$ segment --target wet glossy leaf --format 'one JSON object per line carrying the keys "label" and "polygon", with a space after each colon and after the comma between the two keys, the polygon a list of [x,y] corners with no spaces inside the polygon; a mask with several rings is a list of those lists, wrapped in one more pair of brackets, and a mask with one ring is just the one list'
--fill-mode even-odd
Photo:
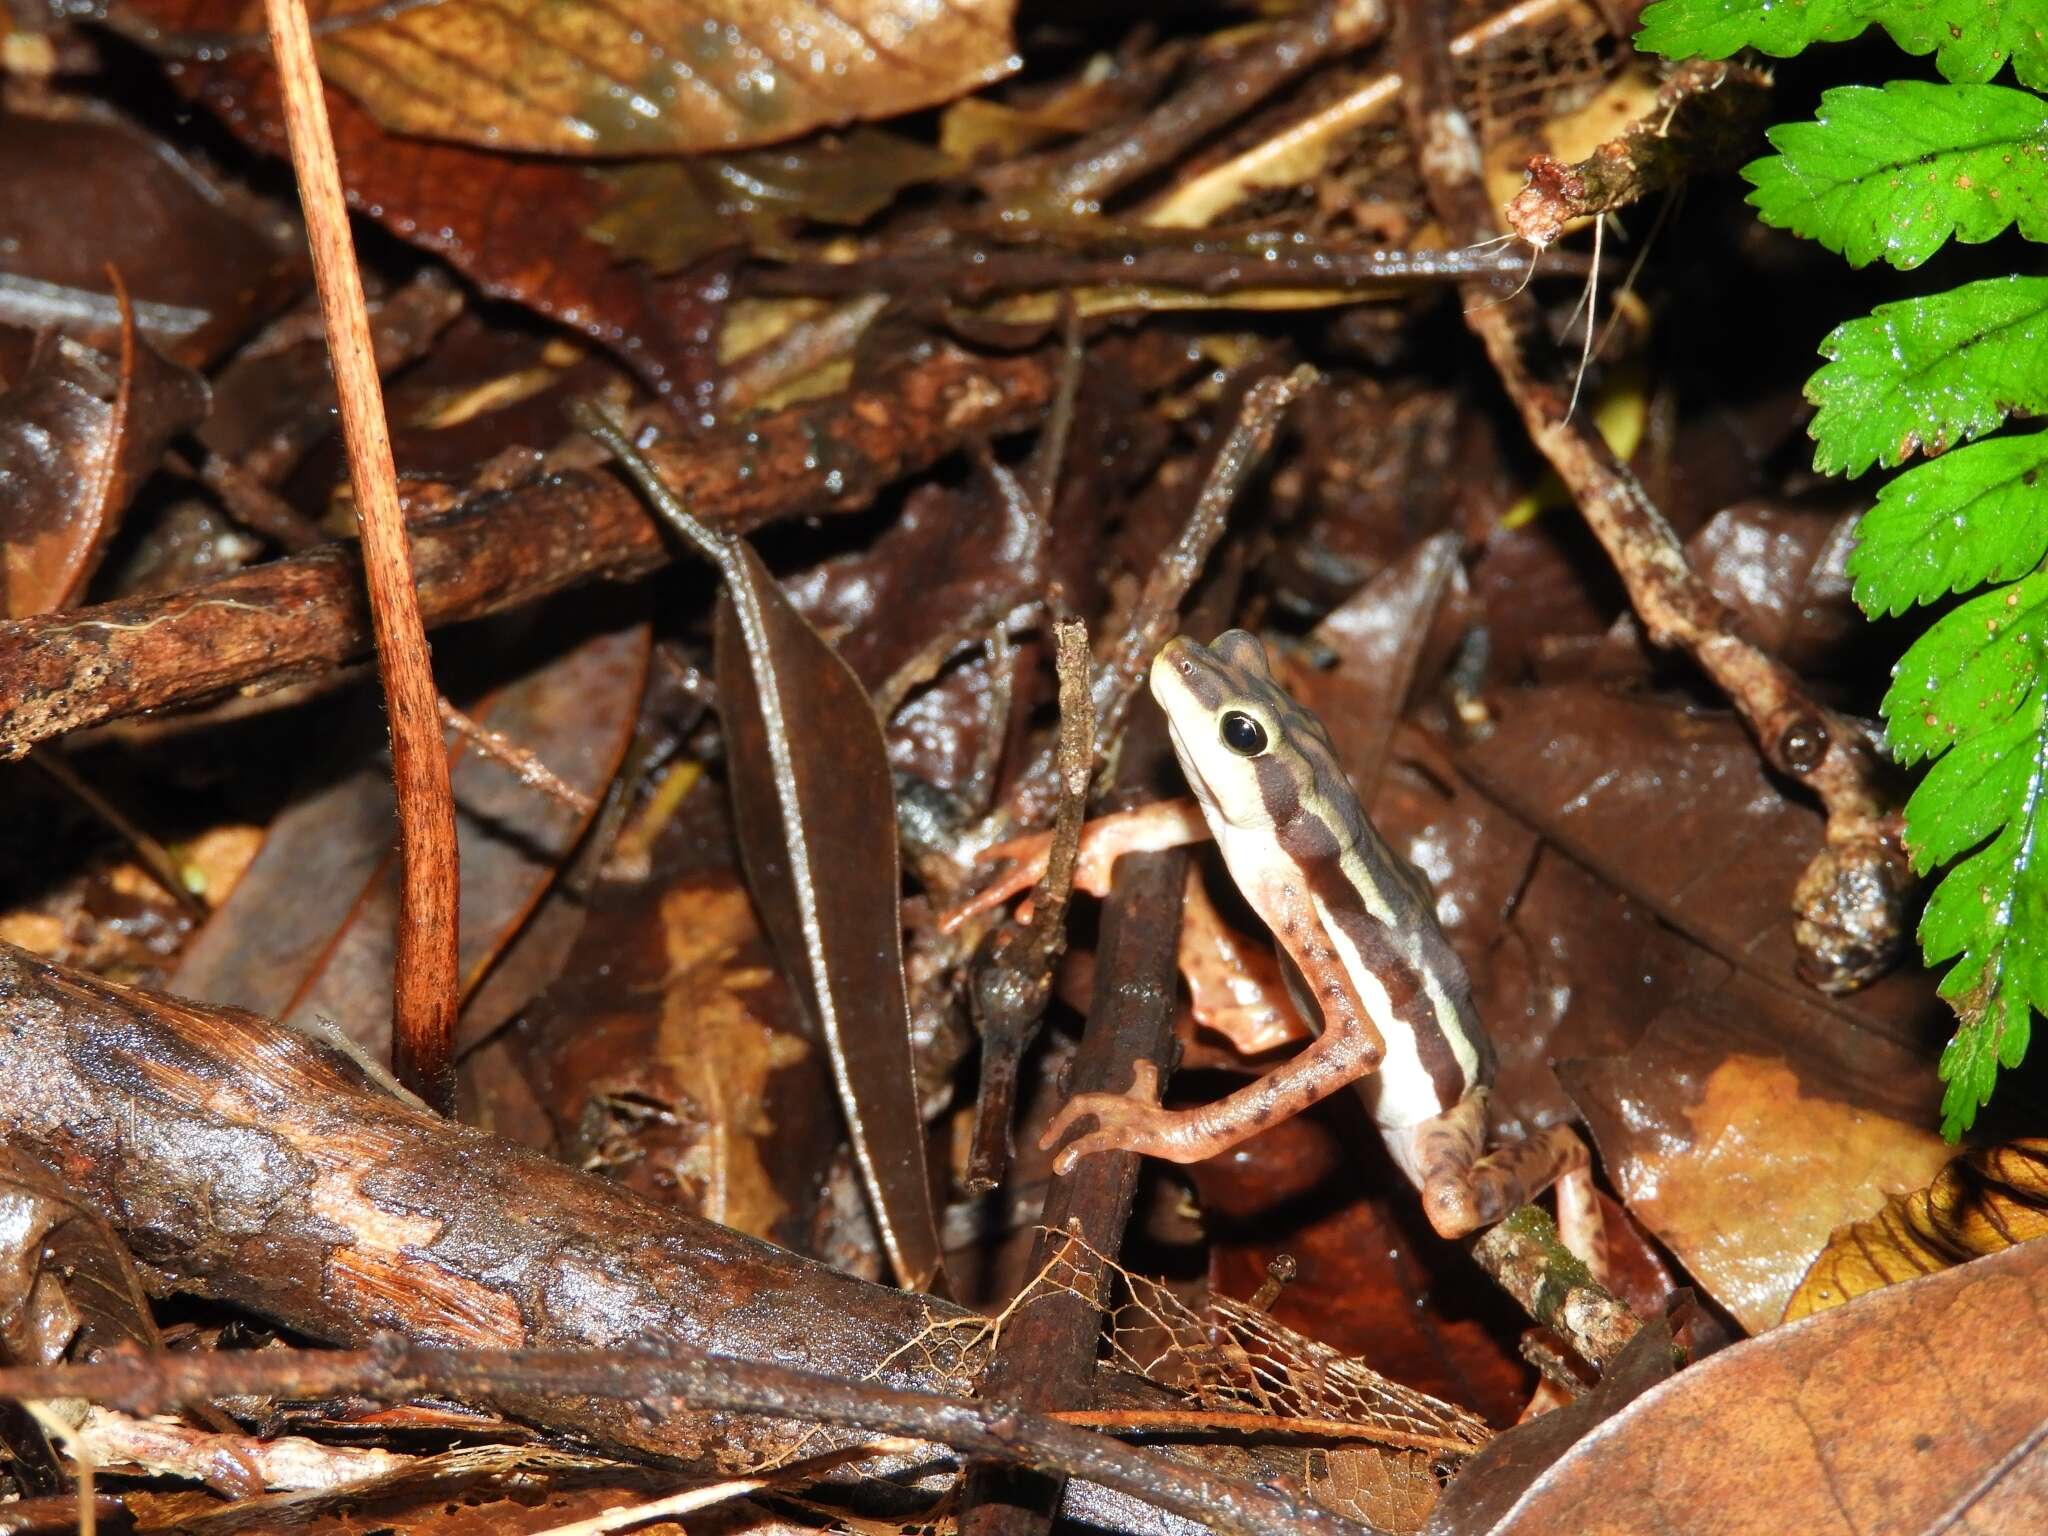
{"label": "wet glossy leaf", "polygon": [[2048,46],[2031,0],[1802,0],[1788,4],[1759,3],[1755,0],[1662,0],[1644,10],[1637,47],[1672,57],[1723,58],[1749,46],[1779,58],[1795,55],[1814,42],[1847,41],[1874,24],[1882,25],[1899,47],[1919,56],[1937,51],[1937,68],[1950,81],[1984,81],[1998,74],[2010,56],[2022,83],[2048,89]]}
{"label": "wet glossy leaf", "polygon": [[1857,523],[1856,546],[1849,563],[1858,603],[1871,615],[1897,613],[1991,581],[2012,581],[2038,566],[2048,545],[2048,432],[2011,433],[1956,450],[1905,471],[1879,488],[1877,503]]}
{"label": "wet glossy leaf", "polygon": [[0,274],[0,315],[31,329],[54,325],[75,339],[117,356],[120,331],[119,307],[105,274],[109,264],[120,274],[133,302],[138,328],[168,360],[204,368],[284,301],[304,276],[304,257],[264,233],[250,199],[222,187],[173,145],[114,115],[65,97],[47,117],[0,111],[0,230]]}
{"label": "wet glossy leaf", "polygon": [[[379,1057],[388,1049],[397,880],[388,768],[372,765],[281,814],[242,881],[187,949],[171,987],[183,995],[237,1005],[297,1021],[326,1020]],[[502,764],[450,747],[462,875],[460,964],[465,996],[474,989],[547,888],[589,818],[519,782]],[[568,783],[592,797],[603,794],[630,737],[647,664],[649,633],[644,624],[600,631],[472,706],[472,717],[532,752]]]}
{"label": "wet glossy leaf", "polygon": [[885,745],[868,693],[848,666],[800,615],[749,545],[735,541],[727,574],[745,588],[722,595],[717,620],[717,670],[738,832],[750,884],[785,967],[798,983],[830,1056],[853,1143],[897,1280],[908,1289],[927,1289],[942,1272],[942,1258],[924,1148],[923,1119],[911,1055],[901,936],[899,855],[893,783]]}
{"label": "wet glossy leaf", "polygon": [[2048,1143],[2034,1138],[1964,1153],[1953,1158],[1928,1186],[1905,1195],[1891,1194],[1878,1214],[1835,1231],[1787,1305],[1786,1323],[1842,1304],[1871,1291],[1943,1269],[2048,1234]]}
{"label": "wet glossy leaf", "polygon": [[1699,1285],[1753,1333],[1773,1327],[1800,1279],[1835,1227],[1876,1207],[1888,1193],[1924,1184],[1943,1163],[1948,1149],[1930,1127],[1937,1086],[1929,1061],[1870,1034],[1849,1029],[1797,997],[1749,983],[1680,1001],[1655,1016],[1642,1042],[1624,1056],[1559,1064],[1558,1074],[1586,1116],[1606,1169],[1634,1216],[1675,1254]]}
{"label": "wet glossy leaf", "polygon": [[2048,1515],[2048,1422],[2038,1384],[2048,1361],[2048,1332],[2040,1323],[2048,1298],[2048,1245],[2030,1244],[1940,1275],[1919,1279],[1720,1352],[1649,1392],[1580,1441],[1490,1530],[1500,1536],[1608,1536],[1652,1530],[1711,1529],[1723,1536],[1863,1536],[1868,1533],[2013,1532],[2039,1530]]}
{"label": "wet glossy leaf", "polygon": [[1950,239],[1983,244],[2017,223],[2020,235],[2036,241],[2048,236],[2048,104],[2032,93],[1994,85],[1945,85],[1900,79],[1878,88],[1855,86],[1826,91],[1814,121],[1779,124],[1767,136],[1778,154],[1753,161],[1742,172],[1755,188],[1749,199],[1765,222],[1818,241],[1859,267],[1881,258],[1898,269],[1916,268]]}
{"label": "wet glossy leaf", "polygon": [[117,363],[61,337],[40,348],[27,373],[0,397],[0,617],[19,617],[65,607],[77,601],[136,487],[151,473],[170,438],[201,421],[207,409],[207,386],[196,374],[166,362],[138,340],[126,408],[120,406]]}
{"label": "wet glossy leaf", "polygon": [[396,8],[353,0],[314,0],[309,6],[323,76],[355,97],[386,130],[486,147],[582,156],[616,156],[733,148],[780,141],[815,129],[894,115],[943,102],[1008,74],[1016,65],[1009,34],[1014,0],[858,0],[848,5],[769,6],[754,0],[638,0],[629,8],[580,0],[436,1]]}
{"label": "wet glossy leaf", "polygon": [[670,273],[703,255],[737,244],[770,254],[789,245],[789,232],[804,221],[843,225],[859,224],[882,209],[910,184],[941,179],[956,168],[952,158],[901,135],[864,127],[841,137],[822,138],[779,148],[643,162],[594,172],[609,199],[588,232],[622,257],[642,260],[657,272]]}
{"label": "wet glossy leaf", "polygon": [[1807,397],[1818,409],[1808,430],[1815,442],[1814,468],[1829,474],[1859,475],[1874,466],[1893,467],[1918,454],[1935,455],[1992,431],[2010,415],[2048,412],[2048,278],[2017,275],[1969,283],[1943,293],[1880,305],[1868,316],[1844,322],[1823,340],[1820,351],[1829,361],[1807,383]]}
{"label": "wet glossy leaf", "polygon": [[1785,898],[1823,842],[1823,820],[1815,808],[1786,794],[1760,762],[1751,739],[1735,719],[1590,687],[1560,685],[1498,696],[1497,729],[1459,754],[1458,765],[1478,786],[1564,850],[1726,962],[1854,1025],[1903,1041],[1920,1041],[1942,1013],[1924,974],[1896,972],[1846,999],[1818,995],[1802,980]]}
{"label": "wet glossy leaf", "polygon": [[[580,165],[550,158],[495,153],[390,134],[347,95],[331,87],[326,94],[345,192],[351,205],[397,235],[442,257],[488,294],[521,303],[599,342],[659,389],[689,388],[708,372],[720,296],[690,274],[661,279],[643,267],[617,261],[609,249],[582,232],[600,208],[600,190]],[[261,151],[283,158],[287,149],[275,75],[262,52],[250,51],[211,61],[187,60],[170,66],[180,89],[220,116],[239,137]],[[244,12],[230,0],[144,0],[139,11],[167,28],[230,32],[241,25]]]}
{"label": "wet glossy leaf", "polygon": [[126,1246],[102,1218],[80,1204],[64,1180],[48,1166],[20,1150],[0,1145],[0,1350],[11,1363],[51,1363],[73,1350],[87,1354],[126,1343],[156,1349],[161,1341],[132,1257]]}

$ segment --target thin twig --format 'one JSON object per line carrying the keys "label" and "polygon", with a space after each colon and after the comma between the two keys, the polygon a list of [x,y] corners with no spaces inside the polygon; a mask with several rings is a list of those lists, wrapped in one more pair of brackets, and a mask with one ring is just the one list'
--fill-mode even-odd
{"label": "thin twig", "polygon": [[[1143,222],[1159,227],[1204,227],[1261,188],[1314,180],[1338,146],[1382,113],[1402,94],[1403,76],[1389,71],[1369,78],[1342,97],[1224,161],[1171,188],[1143,213]],[[1577,6],[1580,0],[1520,0],[1451,40],[1449,47],[1453,58],[1467,57],[1522,30],[1544,25]]]}
{"label": "thin twig", "polygon": [[876,1433],[903,1435],[1099,1484],[1232,1536],[1285,1536],[1290,1533],[1355,1536],[1355,1527],[1277,1490],[1221,1478],[1152,1451],[1130,1446],[1038,1414],[773,1365],[682,1353],[658,1358],[619,1353],[425,1349],[389,1336],[368,1351],[257,1351],[138,1355],[97,1364],[0,1369],[0,1398],[80,1397],[135,1413],[165,1412],[221,1396],[321,1397],[355,1392],[390,1400],[430,1391],[484,1399],[540,1393],[634,1402],[651,1412],[666,1406],[805,1419]]}
{"label": "thin twig", "polygon": [[264,0],[282,92],[291,155],[299,186],[328,341],[358,518],[377,652],[390,726],[398,814],[402,880],[394,972],[394,1067],[398,1077],[429,1103],[449,1113],[454,1105],[453,1043],[458,1004],[458,856],[449,764],[438,719],[437,696],[420,612],[361,281],[303,0]]}
{"label": "thin twig", "polygon": [[28,760],[122,838],[148,873],[194,920],[204,922],[211,914],[211,908],[185,884],[184,872],[166,847],[132,820],[53,751],[47,750],[32,755]]}
{"label": "thin twig", "polygon": [[[1562,389],[1532,369],[1525,347],[1537,331],[1533,303],[1523,295],[1504,295],[1475,280],[1464,288],[1466,325],[1479,338],[1532,441],[1553,466],[1620,575],[1651,644],[1687,652],[1741,713],[1773,768],[1808,785],[1826,808],[1827,840],[1793,895],[1803,970],[1825,991],[1851,991],[1889,968],[1907,934],[1905,899],[1913,883],[1897,838],[1897,818],[1874,745],[1861,724],[1820,704],[1788,667],[1741,635],[1735,617],[1691,568],[1674,532],[1634,476],[1590,426],[1572,421]],[[1433,207],[1455,243],[1480,243],[1499,233],[1481,178],[1480,148],[1470,122],[1454,103],[1442,7],[1433,0],[1402,0],[1395,40],[1407,89],[1401,93],[1418,164]]]}
{"label": "thin twig", "polygon": [[673,1521],[678,1517],[775,1486],[809,1478],[851,1460],[910,1449],[916,1443],[890,1439],[837,1449],[777,1467],[761,1475],[730,1479],[673,1493],[654,1500],[609,1509],[600,1514],[536,1532],[533,1536],[599,1536],[659,1519]]}
{"label": "thin twig", "polygon": [[1098,210],[1103,200],[1154,171],[1337,52],[1369,42],[1385,25],[1385,5],[1323,0],[1304,15],[1273,25],[1264,37],[1224,59],[1194,70],[1190,82],[1129,124],[1120,123],[1062,148],[1055,155],[1002,164],[983,174],[984,191],[997,200],[1017,198],[1081,215]]}
{"label": "thin twig", "polygon": [[440,719],[478,753],[499,763],[515,775],[521,783],[544,793],[581,816],[587,817],[595,812],[598,803],[591,796],[563,780],[530,750],[497,731],[487,728],[459,709],[444,697],[436,696]]}
{"label": "thin twig", "polygon": [[1090,659],[1085,622],[1071,617],[1054,625],[1060,718],[1057,754],[1060,791],[1046,870],[1033,893],[1033,918],[1028,928],[1004,927],[976,968],[971,998],[982,1051],[976,1122],[963,1187],[971,1194],[985,1193],[999,1185],[1007,1168],[1017,1066],[1040,1024],[1052,992],[1053,967],[1066,945],[1065,921],[1094,763],[1094,712],[1090,692]]}
{"label": "thin twig", "polygon": [[1097,713],[1096,742],[1098,755],[1117,738],[1152,659],[1178,626],[1180,606],[1224,531],[1235,502],[1273,442],[1286,409],[1320,379],[1316,371],[1305,363],[1286,375],[1262,378],[1247,391],[1235,422],[1217,452],[1192,511],[1173,544],[1154,563],[1134,612],[1096,674],[1094,691]]}

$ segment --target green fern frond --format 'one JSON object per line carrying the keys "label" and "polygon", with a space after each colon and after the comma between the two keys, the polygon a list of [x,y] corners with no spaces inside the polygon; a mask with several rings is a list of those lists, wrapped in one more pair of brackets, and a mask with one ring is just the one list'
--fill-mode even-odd
{"label": "green fern frond", "polygon": [[1945,85],[1897,80],[1879,88],[1852,86],[1827,91],[1814,121],[1777,125],[1767,136],[1779,154],[1756,160],[1742,171],[1755,188],[1749,200],[1766,222],[1818,241],[1860,267],[1880,258],[1901,269],[1916,268],[1952,236],[1968,244],[1989,241],[2014,223],[2030,239],[2048,239],[2048,103],[2032,93],[1994,85]]}
{"label": "green fern frond", "polygon": [[1897,613],[1991,581],[2010,581],[2035,568],[2048,554],[2048,431],[1992,438],[1919,465],[1888,482],[1860,522],[1848,565],[1857,603],[1872,616]]}
{"label": "green fern frond", "polygon": [[1815,467],[1825,473],[1861,474],[1874,465],[1895,466],[1916,453],[1935,454],[1994,430],[2009,415],[2048,412],[2048,278],[2012,276],[1967,284],[1942,294],[1880,306],[1871,316],[1839,325],[1819,348],[1830,361],[1808,381],[1807,398],[1820,408],[1808,431],[1816,442]]}
{"label": "green fern frond", "polygon": [[1671,58],[1724,58],[1748,46],[1775,57],[1791,57],[1814,43],[1848,41],[1873,24],[1882,25],[1899,47],[1915,56],[1935,53],[1938,70],[1950,81],[1977,83],[1993,79],[2009,58],[2021,83],[2048,90],[2048,23],[2042,19],[2040,0],[1661,0],[1643,11],[1636,47]]}

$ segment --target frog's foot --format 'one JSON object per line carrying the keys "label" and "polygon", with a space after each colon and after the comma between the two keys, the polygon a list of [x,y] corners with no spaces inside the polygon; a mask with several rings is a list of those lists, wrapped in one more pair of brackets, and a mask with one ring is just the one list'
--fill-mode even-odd
{"label": "frog's foot", "polygon": [[1086,1093],[1073,1096],[1054,1118],[1040,1138],[1040,1149],[1052,1148],[1078,1120],[1093,1115],[1097,1127],[1061,1150],[1054,1161],[1054,1171],[1062,1176],[1070,1172],[1080,1159],[1098,1152],[1127,1150],[1180,1160],[1189,1160],[1176,1154],[1173,1126],[1190,1118],[1187,1114],[1164,1111],[1158,1106],[1159,1078],[1155,1064],[1143,1060],[1134,1065],[1132,1089],[1126,1094]]}
{"label": "frog's foot", "polygon": [[[1082,826],[1072,887],[1098,897],[1109,894],[1115,861],[1127,852],[1158,851],[1205,839],[1210,835],[1198,806],[1191,798],[1152,804],[1098,818]],[[984,890],[939,918],[940,931],[950,933],[972,917],[990,910],[1036,885],[1047,871],[1052,843],[1051,832],[1040,832],[1007,841],[984,850],[977,862],[1007,858],[1014,862]]]}
{"label": "frog's foot", "polygon": [[1019,894],[1033,888],[1044,875],[1048,864],[1052,838],[1049,832],[1014,839],[992,846],[982,852],[977,862],[992,862],[1003,858],[1012,862],[986,886],[965,902],[939,915],[937,925],[940,933],[951,934],[967,922],[1006,903]]}

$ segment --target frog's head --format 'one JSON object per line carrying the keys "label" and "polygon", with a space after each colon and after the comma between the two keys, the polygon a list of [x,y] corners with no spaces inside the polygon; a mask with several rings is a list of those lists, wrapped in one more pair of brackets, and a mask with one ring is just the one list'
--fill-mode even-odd
{"label": "frog's head", "polygon": [[1150,671],[1151,690],[1168,717],[1174,748],[1188,782],[1210,818],[1249,832],[1288,824],[1329,785],[1342,786],[1343,774],[1321,723],[1275,684],[1262,643],[1247,631],[1230,630],[1206,647],[1182,636],[1169,641],[1156,656]]}

